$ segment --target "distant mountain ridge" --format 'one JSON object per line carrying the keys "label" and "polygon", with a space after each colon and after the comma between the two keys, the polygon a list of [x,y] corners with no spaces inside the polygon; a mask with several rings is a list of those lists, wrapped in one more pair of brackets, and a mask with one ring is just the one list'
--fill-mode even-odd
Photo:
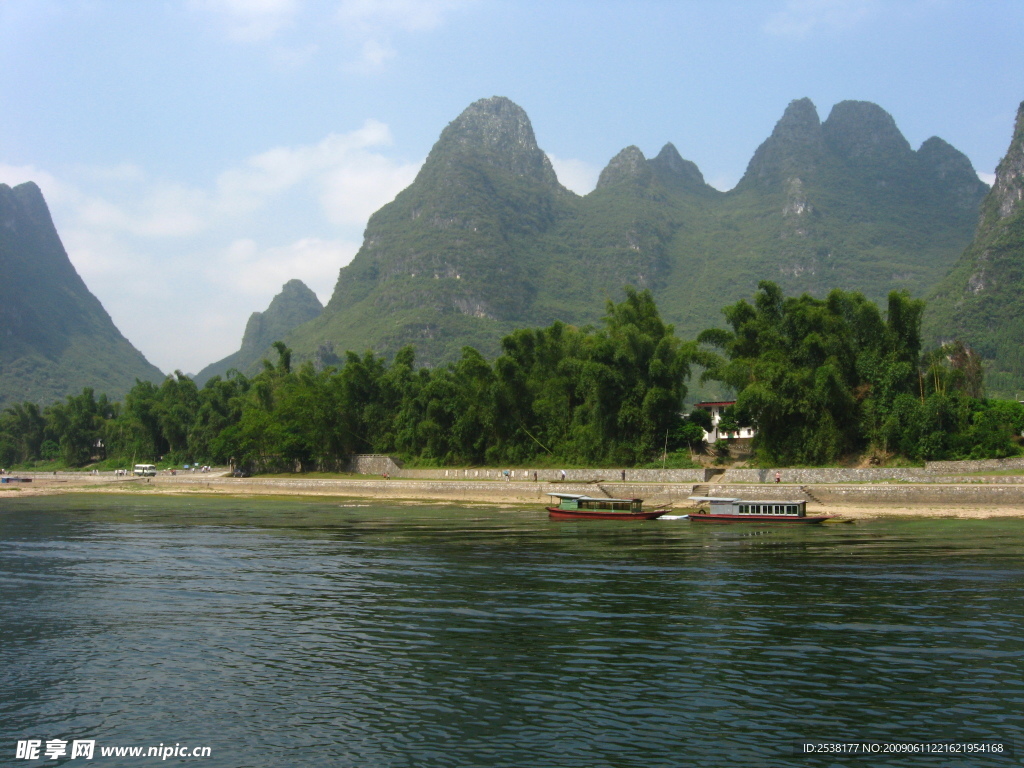
{"label": "distant mountain ridge", "polygon": [[982,204],[975,237],[953,269],[937,288],[931,298],[924,322],[925,335],[935,342],[944,342],[960,337],[979,352],[988,365],[987,385],[990,392],[1013,398],[1024,392],[1024,205],[1024,101],[1018,109],[1013,133],[1008,150],[997,168],[995,183]]}
{"label": "distant mountain ridge", "polygon": [[275,341],[283,339],[289,332],[320,315],[323,307],[315,293],[300,280],[292,279],[285,284],[264,312],[254,312],[248,320],[239,351],[202,369],[193,379],[201,386],[214,375],[225,376],[231,368],[243,372],[253,370],[266,355],[267,351]]}
{"label": "distant mountain ridge", "polygon": [[45,405],[89,387],[119,399],[138,379],[160,382],[165,376],[122,336],[97,298],[88,289],[70,261],[53,224],[48,208],[38,185],[30,182],[13,187],[0,183],[0,409],[25,400]]}
{"label": "distant mountain ridge", "polygon": [[496,355],[500,337],[517,327],[561,321],[577,324],[595,323],[604,313],[605,298],[618,298],[625,284],[652,289],[662,313],[684,337],[721,322],[720,307],[753,293],[760,279],[774,279],[786,292],[823,294],[833,287],[862,291],[878,301],[896,287],[923,296],[940,281],[972,238],[980,202],[988,190],[964,155],[937,137],[913,151],[886,110],[867,102],[839,102],[823,124],[809,98],[793,101],[754,155],[736,189],[723,193],[707,185],[699,168],[668,144],[651,160],[635,145],[622,150],[604,167],[595,191],[580,197],[560,185],[523,109],[502,96],[476,101],[444,129],[414,182],[369,219],[362,247],[350,264],[340,270],[336,288],[323,313],[286,336],[297,360],[314,359],[327,344],[340,351],[374,349],[387,355],[411,342],[423,364],[455,359],[465,344]]}

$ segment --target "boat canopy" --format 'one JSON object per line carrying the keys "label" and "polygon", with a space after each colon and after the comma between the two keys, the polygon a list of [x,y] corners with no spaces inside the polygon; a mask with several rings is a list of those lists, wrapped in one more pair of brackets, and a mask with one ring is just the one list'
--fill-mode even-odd
{"label": "boat canopy", "polygon": [[578,502],[616,502],[630,504],[638,499],[624,499],[604,497],[591,497],[584,495],[576,494],[554,493],[548,493],[548,495],[565,500],[574,500]]}
{"label": "boat canopy", "polygon": [[762,504],[804,504],[806,500],[798,499],[748,499],[733,497],[690,496],[689,499],[700,502],[725,503]]}

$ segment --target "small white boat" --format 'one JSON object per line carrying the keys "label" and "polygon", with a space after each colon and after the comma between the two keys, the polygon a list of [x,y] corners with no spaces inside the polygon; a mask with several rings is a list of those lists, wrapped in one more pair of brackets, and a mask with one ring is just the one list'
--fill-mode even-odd
{"label": "small white boat", "polygon": [[688,499],[699,502],[708,502],[709,506],[689,515],[690,522],[715,523],[801,524],[820,523],[830,520],[830,516],[806,516],[806,500],[748,500],[739,498],[721,497],[692,496]]}

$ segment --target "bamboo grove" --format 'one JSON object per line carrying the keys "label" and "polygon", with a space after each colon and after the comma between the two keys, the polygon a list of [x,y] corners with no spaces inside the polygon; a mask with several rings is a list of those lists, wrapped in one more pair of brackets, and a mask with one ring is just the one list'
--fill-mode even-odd
{"label": "bamboo grove", "polygon": [[985,400],[979,358],[958,342],[922,355],[919,329],[923,303],[894,292],[885,318],[862,294],[833,291],[826,299],[784,298],[776,285],[764,281],[752,303],[742,301],[723,309],[729,329],[708,329],[695,341],[681,341],[660,317],[651,294],[628,289],[623,303],[608,303],[602,326],[580,328],[557,323],[546,328],[517,330],[502,340],[502,353],[492,362],[468,346],[456,362],[431,369],[416,367],[414,349],[404,347],[390,361],[373,353],[347,354],[342,364],[318,370],[309,362],[293,368],[290,349],[276,342],[276,358],[251,378],[236,372],[209,380],[202,389],[178,371],[159,385],[138,381],[121,403],[88,390],[45,408],[27,402],[0,414],[0,467],[46,462],[74,467],[103,459],[110,463],[150,462],[232,464],[254,471],[337,471],[356,453],[390,453],[422,465],[577,464],[635,466],[701,441],[703,414],[682,415],[691,369],[703,369],[702,379],[719,381],[738,394],[727,421],[756,427],[755,455],[764,464],[825,464],[865,450],[912,459],[1000,457],[1016,453],[1024,421],[1024,407],[1014,401]]}

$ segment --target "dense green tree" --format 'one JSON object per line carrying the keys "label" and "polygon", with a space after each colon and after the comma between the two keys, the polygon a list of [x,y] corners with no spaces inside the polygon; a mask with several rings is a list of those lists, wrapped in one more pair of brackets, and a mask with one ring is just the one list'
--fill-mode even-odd
{"label": "dense green tree", "polygon": [[757,425],[755,446],[761,460],[768,463],[816,464],[833,462],[845,454],[871,447],[917,459],[932,459],[1015,453],[1013,414],[980,398],[982,388],[979,358],[960,341],[921,356],[920,326],[924,303],[898,291],[890,294],[885,319],[875,305],[859,294],[833,290],[824,301],[806,295],[786,299],[774,283],[762,282],[752,304],[742,301],[723,309],[732,330],[712,329],[701,334],[699,341],[719,348],[725,356],[711,360],[705,376],[727,383],[737,391],[737,412]]}
{"label": "dense green tree", "polygon": [[787,299],[773,283],[762,283],[751,304],[743,300],[724,309],[731,330],[707,330],[699,340],[722,351],[718,355],[679,340],[661,319],[650,293],[627,288],[624,302],[608,303],[602,326],[579,328],[557,322],[545,328],[516,330],[502,340],[502,353],[492,364],[470,346],[457,361],[439,367],[416,369],[414,349],[405,346],[391,362],[373,353],[349,354],[321,371],[308,361],[294,369],[289,347],[275,343],[276,358],[250,379],[235,372],[210,379],[201,390],[179,370],[159,384],[138,381],[120,405],[87,389],[43,410],[29,403],[9,407],[0,417],[0,465],[49,460],[77,467],[105,455],[128,464],[143,461],[231,463],[257,471],[338,470],[353,453],[382,452],[433,465],[516,464],[531,462],[632,465],[650,462],[666,450],[695,450],[711,428],[710,413],[699,409],[684,419],[681,410],[691,363],[737,390],[737,404],[724,412],[719,428],[727,433],[749,424],[759,428],[755,444],[762,462],[810,464],[834,461],[845,453],[869,448],[919,459],[1002,457],[1016,453],[1024,423],[1024,405],[982,399],[981,368],[973,351],[959,342],[921,355],[919,328],[922,304],[901,293],[890,294],[886,317],[862,295],[834,290],[824,301],[806,295]]}

